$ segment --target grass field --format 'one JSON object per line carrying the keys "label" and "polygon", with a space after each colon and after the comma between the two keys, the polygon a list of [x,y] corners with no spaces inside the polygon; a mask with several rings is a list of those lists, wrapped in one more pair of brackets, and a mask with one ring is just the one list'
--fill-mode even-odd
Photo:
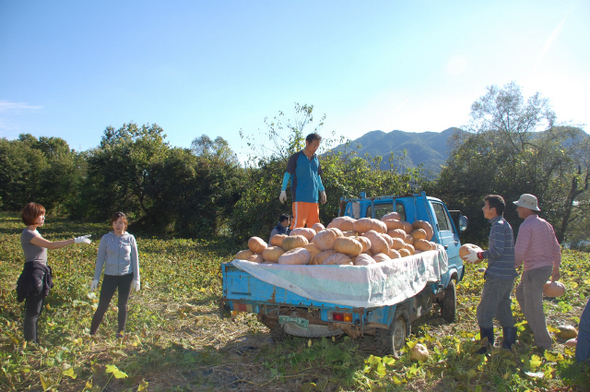
{"label": "grass field", "polygon": [[[515,300],[513,307],[520,331],[515,353],[495,349],[492,356],[474,355],[478,331],[475,313],[483,281],[475,266],[469,265],[464,279],[458,286],[458,321],[448,325],[435,311],[412,326],[413,333],[399,358],[374,356],[372,338],[303,339],[290,337],[280,344],[272,343],[267,329],[251,315],[239,315],[233,319],[219,319],[218,300],[221,295],[220,264],[229,261],[240,248],[222,239],[215,241],[146,238],[138,237],[143,289],[131,295],[125,339],[116,339],[116,302],[115,298],[95,338],[91,339],[88,333],[98,294],[89,292],[99,240],[110,228],[106,225],[75,223],[51,217],[40,231],[48,240],[58,240],[84,234],[92,234],[93,243],[48,251],[48,260],[53,269],[55,286],[48,297],[40,321],[40,345],[26,345],[22,333],[23,305],[16,302],[14,287],[22,268],[23,258],[19,235],[24,226],[17,215],[0,213],[0,390],[5,391],[262,391],[586,391],[590,389],[590,372],[574,363],[574,352],[556,338],[554,348],[542,356],[534,355],[530,333]],[[576,327],[590,291],[590,256],[586,253],[563,251],[562,280],[568,288],[566,295],[557,299],[546,299],[544,305],[551,331],[556,332],[558,326],[568,324]],[[409,347],[418,342],[427,346],[431,356],[425,363],[415,363],[408,358]]]}

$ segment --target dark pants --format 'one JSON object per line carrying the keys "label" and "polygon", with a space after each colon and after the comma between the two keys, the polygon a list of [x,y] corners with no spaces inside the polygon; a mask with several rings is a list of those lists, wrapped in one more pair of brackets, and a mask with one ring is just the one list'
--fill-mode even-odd
{"label": "dark pants", "polygon": [[38,320],[42,311],[45,295],[42,289],[38,293],[34,291],[25,299],[25,307],[24,330],[24,336],[25,340],[38,343]]}
{"label": "dark pants", "polygon": [[93,317],[91,325],[90,334],[93,335],[97,332],[99,326],[108,308],[110,302],[116,290],[118,289],[118,332],[122,332],[125,327],[127,316],[127,304],[131,289],[131,285],[133,278],[133,273],[120,276],[105,275],[102,284],[98,307]]}

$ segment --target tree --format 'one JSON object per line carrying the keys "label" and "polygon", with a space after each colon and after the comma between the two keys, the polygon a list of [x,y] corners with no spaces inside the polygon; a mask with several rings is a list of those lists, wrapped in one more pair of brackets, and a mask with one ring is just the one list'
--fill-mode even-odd
{"label": "tree", "polygon": [[20,210],[27,202],[34,201],[40,203],[50,210],[61,212],[68,212],[71,200],[75,199],[79,184],[84,174],[84,161],[82,155],[70,149],[67,143],[63,139],[52,137],[43,137],[37,138],[29,134],[21,134],[18,139],[11,141],[0,139],[0,197],[3,201],[3,208],[10,210]]}
{"label": "tree", "polygon": [[[435,185],[436,190],[451,204],[455,204],[470,216],[472,226],[470,237],[471,241],[481,241],[486,237],[485,221],[480,210],[485,195],[491,193],[501,194],[509,204],[523,193],[533,193],[539,198],[544,214],[554,225],[558,239],[562,241],[565,237],[574,200],[588,188],[588,137],[580,128],[557,126],[555,113],[551,109],[548,101],[536,93],[525,102],[519,87],[515,82],[506,85],[501,89],[495,86],[488,87],[487,94],[478,99],[471,107],[471,120],[465,133],[456,133],[452,142],[453,150]],[[514,208],[509,205],[505,213],[508,220],[516,227],[520,224]]]}

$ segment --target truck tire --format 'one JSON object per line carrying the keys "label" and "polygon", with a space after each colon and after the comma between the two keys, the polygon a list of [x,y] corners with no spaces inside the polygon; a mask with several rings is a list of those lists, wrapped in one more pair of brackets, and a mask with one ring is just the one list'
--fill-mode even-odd
{"label": "truck tire", "polygon": [[441,317],[446,321],[450,323],[456,321],[456,310],[457,306],[456,289],[455,281],[452,278],[444,291],[444,297],[441,303]]}
{"label": "truck tire", "polygon": [[397,357],[399,350],[404,347],[408,335],[411,335],[411,326],[409,314],[405,307],[399,306],[396,310],[392,323],[388,329],[380,329],[376,331],[375,339],[376,351],[379,356],[383,356],[392,354]]}
{"label": "truck tire", "polygon": [[274,327],[270,328],[270,332],[271,338],[272,339],[274,343],[279,343],[285,340],[286,336],[283,326],[277,323]]}
{"label": "truck tire", "polygon": [[300,327],[292,323],[285,323],[283,327],[286,334],[299,337],[303,337],[314,338],[324,337],[339,336],[345,333],[340,329],[330,330],[327,325],[322,325],[310,324],[305,328]]}

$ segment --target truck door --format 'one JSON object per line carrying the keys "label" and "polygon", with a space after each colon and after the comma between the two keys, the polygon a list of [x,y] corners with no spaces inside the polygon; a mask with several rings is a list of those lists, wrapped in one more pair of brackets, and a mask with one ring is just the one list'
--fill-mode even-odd
{"label": "truck door", "polygon": [[456,232],[449,213],[445,206],[441,203],[433,200],[431,202],[435,214],[440,235],[440,241],[447,251],[449,260],[449,264],[457,264],[459,261],[454,259],[459,257],[459,251],[460,245],[458,232]]}

